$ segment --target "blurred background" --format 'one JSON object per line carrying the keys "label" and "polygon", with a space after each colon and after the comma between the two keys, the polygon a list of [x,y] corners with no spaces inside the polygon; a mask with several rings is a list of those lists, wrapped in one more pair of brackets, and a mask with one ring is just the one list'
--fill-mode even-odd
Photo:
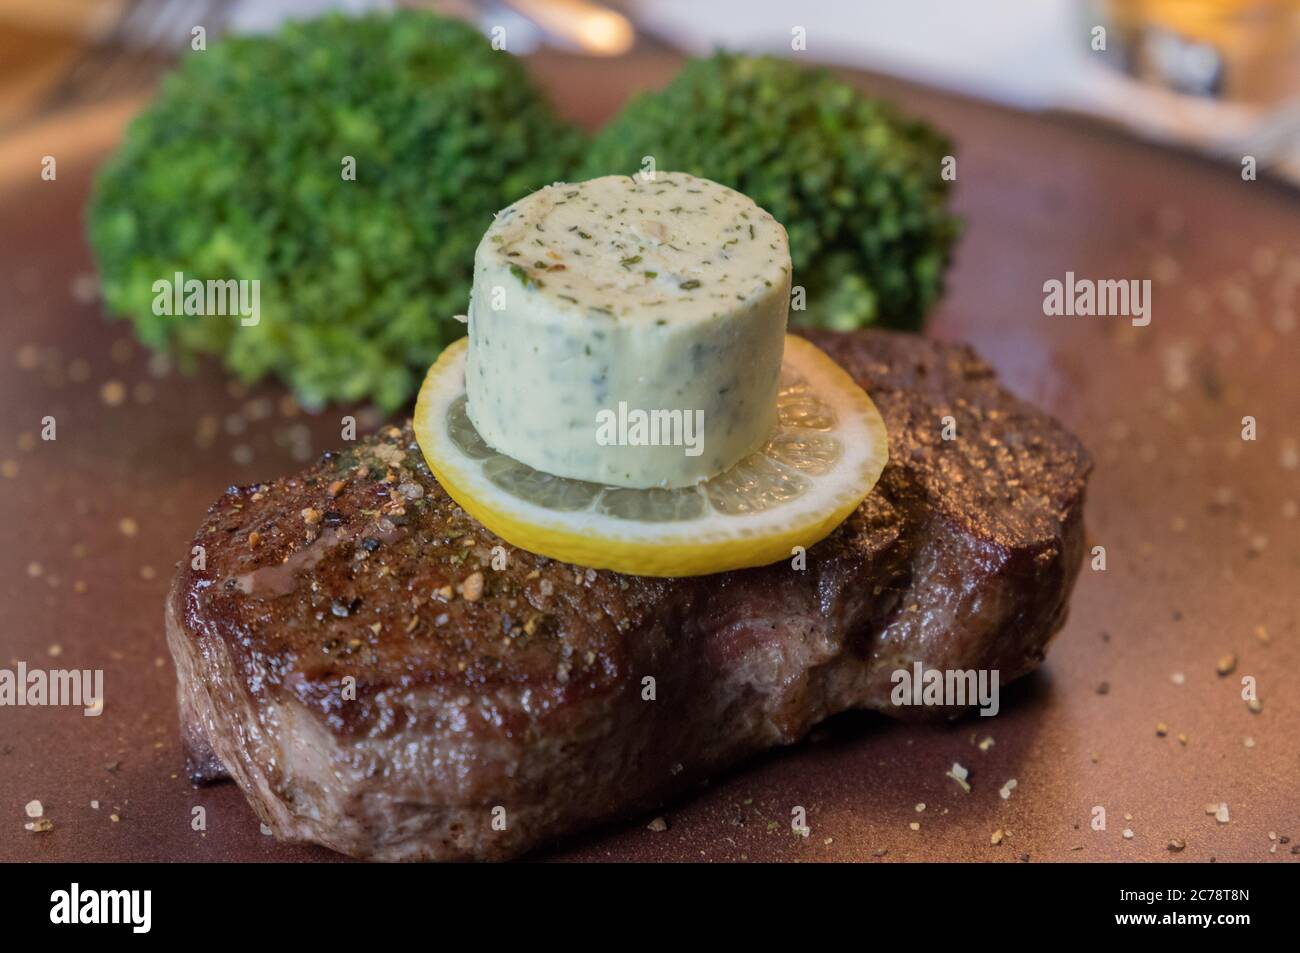
{"label": "blurred background", "polygon": [[1126,127],[1142,136],[1238,162],[1243,154],[1255,155],[1260,168],[1300,183],[1300,0],[1021,0],[874,2],[751,0],[460,0],[401,4],[344,0],[5,0],[0,5],[0,135],[59,108],[147,89],[188,44],[194,23],[203,23],[210,39],[226,32],[266,32],[286,18],[310,16],[331,8],[354,10],[419,5],[463,18],[482,27],[508,26],[511,52],[524,54],[547,48],[609,58],[662,49],[700,54],[716,47],[792,56],[791,24],[804,28],[810,59],[902,78],[1025,109],[1078,112]]}

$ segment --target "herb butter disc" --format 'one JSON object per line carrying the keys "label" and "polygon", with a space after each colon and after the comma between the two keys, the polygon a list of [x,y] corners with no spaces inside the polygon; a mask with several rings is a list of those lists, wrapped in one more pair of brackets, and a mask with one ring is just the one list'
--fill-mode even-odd
{"label": "herb butter disc", "polygon": [[601,484],[637,488],[690,486],[721,473],[763,445],[773,430],[790,290],[790,259],[785,228],[746,196],[711,181],[680,173],[659,172],[652,177],[607,176],[576,184],[555,184],[533,193],[498,214],[476,251],[465,381],[468,417],[486,445],[541,472]]}

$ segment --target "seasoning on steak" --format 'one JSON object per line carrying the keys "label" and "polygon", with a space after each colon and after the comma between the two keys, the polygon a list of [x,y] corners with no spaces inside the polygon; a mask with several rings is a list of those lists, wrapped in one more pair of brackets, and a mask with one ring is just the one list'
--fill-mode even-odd
{"label": "seasoning on steak", "polygon": [[[193,543],[205,547],[206,569],[182,562],[167,604],[167,637],[177,666],[183,731],[195,781],[233,775],[262,819],[280,839],[320,843],[353,856],[387,860],[504,859],[603,820],[643,811],[757,751],[797,741],[822,719],[848,708],[868,708],[904,718],[958,712],[891,705],[891,673],[920,661],[926,669],[997,669],[1003,685],[1035,668],[1062,622],[1083,550],[1082,509],[1090,459],[1077,440],[1052,419],[1000,389],[990,368],[968,348],[905,335],[867,331],[809,334],[871,393],[890,430],[890,461],[874,491],[840,528],[806,553],[806,570],[780,564],[698,578],[657,579],[583,569],[510,547],[463,512],[432,479],[409,428],[393,427],[284,480],[228,490],[211,508]],[[940,436],[947,415],[956,419],[957,439]],[[507,557],[504,569],[491,567],[497,546]]]}

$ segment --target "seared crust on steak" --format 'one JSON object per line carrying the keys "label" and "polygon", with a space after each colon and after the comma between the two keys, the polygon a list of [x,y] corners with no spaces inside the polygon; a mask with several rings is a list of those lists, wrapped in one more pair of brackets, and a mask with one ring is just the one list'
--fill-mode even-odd
{"label": "seared crust on steak", "polygon": [[[759,750],[796,741],[821,719],[848,708],[870,708],[903,718],[957,714],[951,709],[898,708],[891,704],[891,672],[919,660],[927,669],[997,669],[1003,685],[1035,668],[1064,618],[1083,550],[1082,509],[1090,460],[1078,441],[1055,421],[1000,389],[990,368],[968,348],[885,331],[808,334],[870,392],[890,430],[890,460],[876,489],[841,527],[807,553],[803,571],[787,563],[699,578],[656,579],[583,569],[513,548],[476,523],[445,494],[426,468],[409,426],[390,428],[287,479],[229,490],[212,507],[193,542],[205,551],[205,569],[182,562],[167,603],[167,637],[178,669],[180,707],[192,778],[205,781],[228,771],[276,835],[374,859],[498,859],[617,815],[642,810]],[[941,440],[942,417],[955,417],[958,439]]]}

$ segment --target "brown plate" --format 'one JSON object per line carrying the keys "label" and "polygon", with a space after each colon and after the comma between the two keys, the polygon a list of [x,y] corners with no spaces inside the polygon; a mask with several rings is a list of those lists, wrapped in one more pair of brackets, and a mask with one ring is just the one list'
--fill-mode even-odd
{"label": "brown plate", "polygon": [[[750,763],[665,811],[669,829],[654,833],[640,817],[555,849],[551,859],[852,860],[1293,860],[1300,837],[1300,653],[1296,637],[1300,565],[1299,198],[1280,186],[1058,117],[1035,117],[859,75],[854,81],[934,120],[960,142],[957,205],[968,223],[946,296],[929,333],[974,343],[1016,392],[1048,408],[1079,433],[1097,459],[1087,511],[1090,545],[1106,547],[1106,571],[1083,570],[1070,618],[1040,673],[1006,693],[1001,716],[940,726],[903,725],[865,714],[836,718],[804,743]],[[86,293],[91,266],[81,229],[88,180],[134,103],[53,120],[0,146],[0,519],[6,543],[0,551],[0,666],[104,669],[106,703],[100,718],[60,708],[0,708],[0,860],[331,860],[328,850],[279,845],[265,835],[234,785],[195,789],[182,777],[172,667],[163,644],[162,607],[168,580],[205,509],[224,487],[285,473],[337,442],[340,408],[315,416],[294,413],[275,384],[245,391],[208,365],[194,378],[164,372]],[[543,56],[532,67],[571,115],[594,126],[633,89],[662,84],[677,64],[665,56],[610,62]],[[1044,316],[1042,284],[1069,271],[1083,277],[1153,279],[1153,321],[1144,328],[1120,318]],[[23,805],[40,799],[53,830],[28,833]],[[1262,707],[1254,714],[1242,698],[1242,676],[1255,678]],[[955,761],[971,771],[970,794],[945,775]],[[806,808],[811,837],[790,832],[794,807]],[[39,180],[42,155],[58,157],[57,181]],[[57,419],[57,440],[39,439],[44,416]],[[1242,417],[1255,417],[1259,439],[1242,440]],[[196,807],[206,811],[206,832],[191,827]],[[1220,676],[1215,667],[1231,653],[1236,669]],[[1226,802],[1226,825],[1205,810]],[[1097,808],[1106,810],[1105,831],[1091,827]]]}

